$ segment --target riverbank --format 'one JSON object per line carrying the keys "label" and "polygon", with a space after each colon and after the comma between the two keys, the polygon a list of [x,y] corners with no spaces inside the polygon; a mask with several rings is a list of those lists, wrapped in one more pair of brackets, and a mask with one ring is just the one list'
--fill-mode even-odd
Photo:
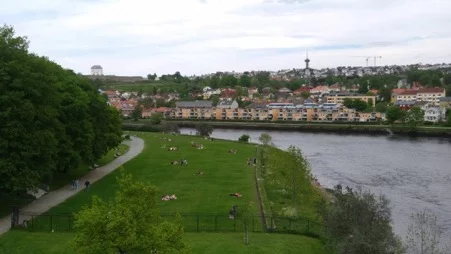
{"label": "riverbank", "polygon": [[[257,122],[207,121],[171,120],[169,121],[176,124],[180,127],[194,128],[198,123],[207,123],[211,125],[215,128],[234,129],[268,130],[296,131],[303,132],[331,133],[348,134],[385,135],[394,134],[404,136],[433,137],[438,137],[451,138],[451,127],[433,126],[420,126],[413,130],[409,126],[397,125],[393,126],[389,125],[373,125],[365,123],[287,123]],[[124,123],[124,129],[129,130],[154,131],[158,131],[158,126],[149,125],[147,121],[143,120],[143,121]]]}

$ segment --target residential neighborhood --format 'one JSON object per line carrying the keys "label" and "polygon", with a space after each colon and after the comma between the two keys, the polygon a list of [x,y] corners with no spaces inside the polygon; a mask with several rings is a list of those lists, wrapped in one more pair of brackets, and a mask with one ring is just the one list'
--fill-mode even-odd
{"label": "residential neighborhood", "polygon": [[[337,84],[312,86],[305,84],[293,91],[285,87],[280,88],[276,90],[270,87],[265,87],[261,90],[256,87],[243,88],[244,92],[233,88],[212,88],[206,85],[201,91],[191,96],[197,100],[182,101],[178,92],[157,94],[143,93],[128,91],[121,92],[114,90],[99,90],[108,98],[109,104],[122,112],[123,117],[130,118],[133,112],[137,107],[141,107],[141,118],[148,118],[155,114],[159,114],[168,119],[189,119],[210,120],[277,121],[330,122],[376,122],[385,120],[385,112],[376,112],[375,107],[376,103],[379,99],[377,90],[371,90],[366,94],[358,94],[359,85],[348,89]],[[436,87],[425,87],[415,82],[410,88],[395,88],[391,90],[391,103],[405,112],[418,105],[424,112],[424,121],[435,123],[446,120],[446,111],[451,108],[451,97],[445,97],[446,89]],[[346,100],[359,100],[366,103],[367,109],[359,111],[353,108],[349,108],[344,105]],[[141,102],[145,100],[152,102],[145,107]],[[164,102],[165,106],[158,106],[157,101]]]}

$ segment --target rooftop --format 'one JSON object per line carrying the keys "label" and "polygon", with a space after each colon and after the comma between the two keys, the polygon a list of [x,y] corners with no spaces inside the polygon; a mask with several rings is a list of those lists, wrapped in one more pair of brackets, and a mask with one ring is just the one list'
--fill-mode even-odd
{"label": "rooftop", "polygon": [[179,108],[211,108],[212,106],[212,101],[208,101],[204,100],[200,101],[195,100],[197,101],[182,101],[176,102],[176,107]]}
{"label": "rooftop", "polygon": [[104,69],[99,65],[94,65],[90,68],[93,69]]}

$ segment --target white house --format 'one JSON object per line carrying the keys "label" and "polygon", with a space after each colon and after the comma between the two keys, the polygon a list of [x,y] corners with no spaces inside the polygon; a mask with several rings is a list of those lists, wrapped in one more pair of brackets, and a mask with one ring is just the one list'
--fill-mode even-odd
{"label": "white house", "polygon": [[239,106],[236,100],[223,100],[219,101],[216,107],[216,108],[225,109],[235,109]]}
{"label": "white house", "polygon": [[444,118],[445,115],[442,109],[438,107],[431,107],[426,110],[425,111],[424,117],[424,121],[436,123],[440,121]]}
{"label": "white house", "polygon": [[103,74],[103,68],[99,65],[93,65],[91,68],[91,75],[98,76],[102,76]]}
{"label": "white house", "polygon": [[204,90],[203,94],[203,98],[205,99],[209,99],[212,95],[219,95],[221,94],[221,90],[219,89],[205,89],[204,87],[203,92]]}

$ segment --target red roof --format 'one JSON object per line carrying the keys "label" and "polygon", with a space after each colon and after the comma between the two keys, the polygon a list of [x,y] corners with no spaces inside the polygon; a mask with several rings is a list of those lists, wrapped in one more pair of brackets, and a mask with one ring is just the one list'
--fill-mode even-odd
{"label": "red roof", "polygon": [[407,90],[403,88],[395,88],[397,89],[392,89],[392,94],[399,94]]}
{"label": "red roof", "polygon": [[418,91],[418,93],[441,93],[445,92],[445,89],[443,88],[433,87],[435,88],[420,88]]}
{"label": "red roof", "polygon": [[296,94],[301,94],[303,92],[310,92],[310,88],[306,86],[302,86],[304,87],[301,87],[297,89],[292,93]]}
{"label": "red roof", "polygon": [[405,90],[405,91],[397,95],[416,95],[418,91],[414,90]]}

